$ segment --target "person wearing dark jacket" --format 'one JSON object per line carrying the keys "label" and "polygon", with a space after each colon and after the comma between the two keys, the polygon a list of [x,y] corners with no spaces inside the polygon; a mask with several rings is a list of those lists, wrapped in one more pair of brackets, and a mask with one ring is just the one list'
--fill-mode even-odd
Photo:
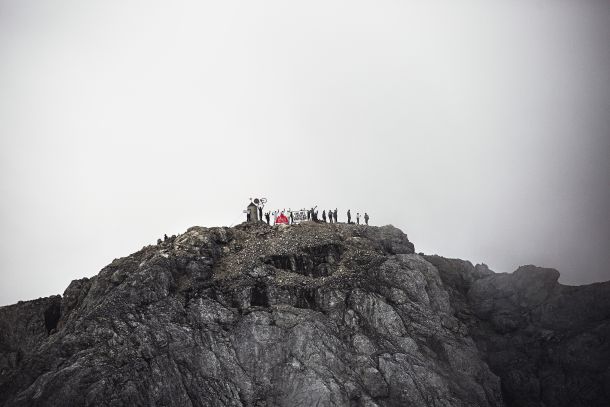
{"label": "person wearing dark jacket", "polygon": [[347,219],[348,219],[347,223],[350,224],[351,224],[351,213],[349,209],[348,208],[347,215]]}
{"label": "person wearing dark jacket", "polygon": [[336,208],[333,213],[334,221],[336,223],[338,222],[337,217],[337,212],[338,214],[337,208]]}
{"label": "person wearing dark jacket", "polygon": [[369,217],[368,213],[365,212],[364,217],[365,223],[368,227]]}
{"label": "person wearing dark jacket", "polygon": [[326,212],[327,211],[323,210],[322,215],[322,219],[325,224],[327,221],[326,216]]}

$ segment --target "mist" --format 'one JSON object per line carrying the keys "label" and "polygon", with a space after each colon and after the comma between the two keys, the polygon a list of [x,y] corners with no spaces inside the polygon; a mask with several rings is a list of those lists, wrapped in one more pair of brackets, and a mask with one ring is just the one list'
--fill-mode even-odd
{"label": "mist", "polygon": [[62,293],[72,279],[92,276],[116,257],[126,256],[163,236],[181,233],[191,226],[230,226],[246,220],[242,211],[253,197],[267,197],[267,209],[338,208],[340,221],[345,221],[345,211],[369,213],[373,225],[393,224],[406,232],[418,252],[483,262],[496,272],[511,272],[524,263],[557,268],[563,284],[586,284],[610,279],[610,12],[606,1],[524,1],[290,2],[24,1],[0,0],[0,257],[0,305]]}

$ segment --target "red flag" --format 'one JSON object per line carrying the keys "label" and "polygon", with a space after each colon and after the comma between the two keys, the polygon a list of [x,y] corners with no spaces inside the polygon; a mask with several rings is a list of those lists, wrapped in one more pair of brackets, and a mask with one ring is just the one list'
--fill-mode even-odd
{"label": "red flag", "polygon": [[282,213],[276,218],[275,224],[289,224],[288,218]]}

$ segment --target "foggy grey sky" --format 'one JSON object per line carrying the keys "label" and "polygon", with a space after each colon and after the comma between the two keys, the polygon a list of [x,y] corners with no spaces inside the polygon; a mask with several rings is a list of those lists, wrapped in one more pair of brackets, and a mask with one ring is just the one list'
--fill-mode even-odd
{"label": "foggy grey sky", "polygon": [[267,196],[270,209],[318,205],[321,209],[338,208],[341,221],[347,209],[369,212],[373,225],[393,224],[407,233],[418,251],[486,263],[496,272],[510,272],[525,263],[558,268],[563,284],[579,284],[610,279],[610,2],[585,0],[497,1],[213,1],[56,1],[0,0],[0,305],[61,293],[72,279],[95,275],[106,264],[154,242],[165,233],[177,235],[193,225],[220,226],[240,222],[249,197]]}

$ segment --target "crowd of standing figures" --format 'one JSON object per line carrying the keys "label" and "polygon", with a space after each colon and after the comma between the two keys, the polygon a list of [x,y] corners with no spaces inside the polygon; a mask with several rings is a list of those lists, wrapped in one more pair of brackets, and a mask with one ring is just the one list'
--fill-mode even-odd
{"label": "crowd of standing figures", "polygon": [[[267,224],[271,225],[272,224],[285,223],[290,224],[299,223],[304,220],[310,221],[328,223],[338,223],[338,211],[336,208],[333,210],[323,210],[320,216],[317,206],[308,210],[304,209],[297,211],[287,210],[281,210],[269,211],[263,214],[263,207],[258,207],[259,215],[259,219],[263,220],[263,215]],[[348,209],[346,215],[348,224],[360,224],[361,220],[361,214],[357,211],[355,218],[355,223],[352,219],[351,209]],[[369,225],[369,215],[365,212],[363,216],[364,224]],[[304,217],[306,212],[306,219]]]}

